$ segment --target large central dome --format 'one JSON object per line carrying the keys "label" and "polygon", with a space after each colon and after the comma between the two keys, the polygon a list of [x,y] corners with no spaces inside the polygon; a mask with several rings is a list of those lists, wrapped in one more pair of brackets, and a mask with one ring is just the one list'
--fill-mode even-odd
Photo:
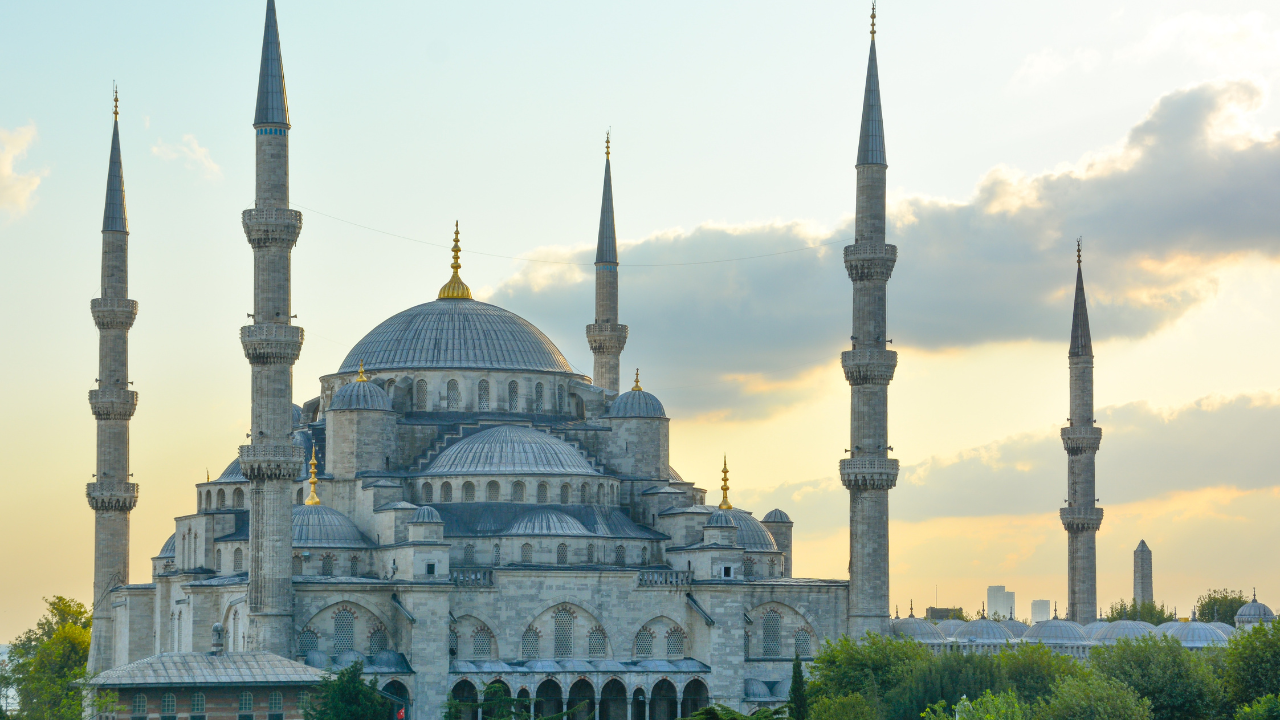
{"label": "large central dome", "polygon": [[362,360],[366,371],[410,369],[476,369],[573,373],[568,362],[551,341],[531,323],[505,309],[478,301],[463,299],[441,299],[408,309],[384,321],[364,337],[348,354],[339,369],[340,373],[356,372]]}

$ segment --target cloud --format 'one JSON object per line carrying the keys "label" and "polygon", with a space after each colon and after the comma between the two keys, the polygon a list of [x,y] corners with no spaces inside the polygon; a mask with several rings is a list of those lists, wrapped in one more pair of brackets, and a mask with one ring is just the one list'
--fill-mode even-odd
{"label": "cloud", "polygon": [[1116,52],[1116,60],[1136,64],[1167,61],[1171,56],[1190,58],[1219,72],[1231,74],[1254,73],[1280,67],[1280,32],[1273,27],[1265,13],[1256,11],[1238,15],[1213,15],[1191,10],[1168,19],[1151,28],[1141,40]]}
{"label": "cloud", "polygon": [[10,131],[0,127],[0,208],[4,208],[13,216],[19,215],[25,212],[34,193],[41,181],[44,172],[17,173],[14,169],[15,162],[26,155],[28,149],[36,137],[36,127],[33,123]]}
{"label": "cloud", "polygon": [[194,169],[200,169],[206,179],[216,179],[222,176],[220,167],[214,162],[208,149],[201,146],[193,135],[187,133],[180,144],[174,145],[158,139],[151,149],[153,154],[165,160],[183,159],[186,167]]}
{"label": "cloud", "polygon": [[1028,55],[1010,80],[1010,86],[1017,88],[1031,88],[1045,83],[1071,70],[1078,70],[1082,72],[1089,72],[1097,68],[1101,61],[1101,54],[1094,48],[1077,48],[1068,53],[1062,53],[1051,48],[1045,48],[1038,52]]}

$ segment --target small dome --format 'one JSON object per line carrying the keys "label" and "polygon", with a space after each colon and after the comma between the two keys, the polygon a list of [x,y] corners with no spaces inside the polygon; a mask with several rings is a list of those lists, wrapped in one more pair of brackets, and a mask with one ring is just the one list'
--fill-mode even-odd
{"label": "small dome", "polygon": [[322,669],[327,668],[330,664],[330,658],[322,652],[318,650],[311,650],[306,655],[305,660],[305,664],[311,667]]}
{"label": "small dome", "polygon": [[1110,624],[1108,621],[1102,620],[1095,620],[1095,621],[1085,626],[1084,631],[1087,638],[1093,639],[1095,635]]}
{"label": "small dome", "polygon": [[1168,628],[1163,631],[1165,635],[1177,639],[1185,648],[1201,648],[1211,646],[1227,645],[1227,638],[1222,632],[1208,624],[1193,620],[1192,621],[1176,623],[1176,627]]}
{"label": "small dome", "polygon": [[909,617],[892,621],[891,628],[896,636],[910,638],[923,643],[944,643],[947,639],[940,630],[930,622],[921,618]]}
{"label": "small dome", "polygon": [[343,386],[335,394],[327,410],[368,410],[391,411],[392,407],[390,398],[384,390],[373,383],[368,381],[356,381]]}
{"label": "small dome", "polygon": [[735,524],[731,516],[723,510],[718,509],[712,513],[710,518],[706,524],[706,527],[734,527]]}
{"label": "small dome", "polygon": [[1002,643],[1013,640],[1012,634],[1000,624],[987,618],[980,618],[963,624],[960,628],[955,631],[953,638],[958,641],[965,641],[973,643]]}
{"label": "small dome", "polygon": [[378,652],[373,658],[372,664],[377,667],[396,668],[402,664],[399,654],[389,649],[385,649]]}
{"label": "small dome", "polygon": [[1266,605],[1257,601],[1255,595],[1252,601],[1242,606],[1233,617],[1238,628],[1242,623],[1246,624],[1261,622],[1269,622],[1274,620],[1275,616],[1271,609]]}
{"label": "small dome", "polygon": [[1229,640],[1236,631],[1236,628],[1228,624],[1220,622],[1212,622],[1208,624],[1217,629]]}
{"label": "small dome", "polygon": [[334,668],[345,668],[357,662],[365,663],[366,658],[359,652],[352,650],[347,650],[338,655],[334,664]]}
{"label": "small dome", "polygon": [[773,537],[765,527],[749,513],[739,509],[721,510],[716,506],[702,505],[689,508],[699,508],[703,511],[712,513],[721,512],[726,513],[738,529],[737,539],[738,545],[749,551],[760,552],[777,552],[778,548]]}
{"label": "small dome", "polygon": [[335,509],[322,505],[304,505],[292,505],[292,544],[294,548],[365,548],[375,546],[359,529],[352,520]]}
{"label": "small dome", "polygon": [[1029,628],[1029,626],[1015,619],[1006,619],[999,622],[1004,627],[1016,638],[1022,637],[1024,633],[1026,633]]}
{"label": "small dome", "polygon": [[1181,622],[1177,620],[1174,620],[1163,623],[1154,629],[1159,633],[1163,633],[1171,629],[1176,626],[1181,624]]}
{"label": "small dome", "polygon": [[171,558],[176,557],[176,533],[170,536],[163,545],[159,553],[156,557],[159,558]]}
{"label": "small dome", "polygon": [[242,473],[238,457],[229,463],[229,464],[214,482],[248,482],[247,478]]}
{"label": "small dome", "polygon": [[1038,622],[1031,627],[1022,635],[1023,642],[1038,642],[1050,645],[1083,644],[1087,642],[1087,638],[1082,628],[1076,623],[1069,621],[1057,619]]}
{"label": "small dome", "polygon": [[565,513],[544,507],[540,508],[521,517],[508,528],[505,534],[512,535],[547,536],[590,536],[594,535],[578,520]]}
{"label": "small dome", "polygon": [[1093,636],[1093,641],[1100,644],[1113,645],[1121,638],[1135,638],[1154,633],[1154,629],[1149,623],[1127,620],[1119,620],[1110,623],[1105,627],[1098,630]]}
{"label": "small dome", "polygon": [[947,638],[953,638],[957,630],[965,625],[965,621],[957,619],[948,619],[939,622],[936,626],[939,631]]}
{"label": "small dome", "polygon": [[769,523],[788,523],[792,522],[788,515],[780,509],[774,509],[764,516],[762,522]]}
{"label": "small dome", "polygon": [[634,417],[639,418],[662,418],[666,417],[663,405],[656,396],[642,390],[633,390],[621,394],[608,408],[605,417],[616,418]]}
{"label": "small dome", "polygon": [[552,475],[595,476],[600,475],[572,445],[548,434],[527,427],[508,425],[499,425],[470,436],[449,447],[432,462],[426,476],[483,475]]}
{"label": "small dome", "polygon": [[420,507],[409,521],[410,524],[441,524],[444,522],[439,513],[435,508],[425,505]]}

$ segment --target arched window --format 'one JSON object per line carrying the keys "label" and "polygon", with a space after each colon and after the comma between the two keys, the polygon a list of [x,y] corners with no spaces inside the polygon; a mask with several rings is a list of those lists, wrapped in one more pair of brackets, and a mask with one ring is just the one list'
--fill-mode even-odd
{"label": "arched window", "polygon": [[422,411],[428,410],[428,385],[426,380],[420,379],[415,383],[414,398],[414,404],[415,410]]}
{"label": "arched window", "polygon": [[543,384],[538,382],[535,386],[534,409],[534,413],[542,413],[544,408],[543,405]]}
{"label": "arched window", "polygon": [[334,576],[335,572],[334,563],[334,556],[327,554],[322,557],[321,575],[326,576]]}
{"label": "arched window", "polygon": [[581,487],[579,493],[580,498],[579,503],[585,505],[590,503],[590,490],[588,485],[585,482]]}
{"label": "arched window", "polygon": [[233,508],[240,509],[244,508],[244,491],[240,488],[236,488],[233,493]]}
{"label": "arched window", "polygon": [[619,566],[626,566],[626,553],[625,546],[621,545],[617,545],[615,548],[615,564]]}
{"label": "arched window", "polygon": [[456,379],[450,379],[447,384],[447,410],[452,411],[460,410],[461,400],[459,385]]}
{"label": "arched window", "polygon": [[554,653],[556,658],[568,658],[573,656],[573,625],[574,619],[573,614],[568,608],[562,607],[554,612],[554,627],[555,631],[554,642]]}
{"label": "arched window", "polygon": [[539,483],[537,490],[537,502],[541,504],[545,504],[549,502],[549,489],[547,483]]}
{"label": "arched window", "polygon": [[594,544],[589,544],[587,547],[587,564],[595,564],[595,549]]}
{"label": "arched window", "polygon": [[749,578],[754,576],[755,560],[751,558],[744,558],[744,576]]}
{"label": "arched window", "polygon": [[762,654],[766,657],[781,657],[781,616],[776,610],[770,609],[764,613],[763,618]]}
{"label": "arched window", "polygon": [[388,636],[384,628],[379,627],[372,632],[369,637],[369,655],[375,655],[388,647]]}
{"label": "arched window", "polygon": [[426,504],[433,502],[433,487],[430,482],[424,482],[421,487],[421,491],[420,495],[422,503]]}
{"label": "arched window", "polygon": [[305,655],[310,652],[318,649],[319,639],[317,633],[312,630],[308,629],[300,633],[298,643],[298,651],[300,655]]}
{"label": "arched window", "polygon": [[452,502],[452,490],[451,483],[447,482],[442,483],[440,490],[440,502],[445,503]]}
{"label": "arched window", "polygon": [[523,502],[524,500],[525,484],[521,481],[516,481],[512,487],[512,502]]}
{"label": "arched window", "polygon": [[212,508],[212,495],[211,491],[207,490],[205,491],[204,508],[206,511]]}
{"label": "arched window", "polygon": [[533,564],[533,546],[529,543],[524,543],[521,547],[521,563],[526,564]]}
{"label": "arched window", "polygon": [[499,502],[500,487],[499,482],[490,480],[487,484],[486,489],[486,500],[489,502]]}
{"label": "arched window", "polygon": [[237,649],[239,635],[238,632],[239,623],[238,622],[239,615],[238,610],[233,611],[231,623],[231,631],[229,645],[229,650],[234,651]]}
{"label": "arched window", "polygon": [[750,656],[750,632],[744,632],[743,656],[746,658]]}
{"label": "arched window", "polygon": [[557,386],[557,413],[564,413],[564,386]]}
{"label": "arched window", "polygon": [[604,505],[604,484],[597,484],[595,503],[599,505]]}
{"label": "arched window", "polygon": [[253,697],[251,692],[245,691],[240,693],[238,704],[238,712],[253,712]]}
{"label": "arched window", "polygon": [[166,693],[162,695],[161,704],[161,713],[166,714],[176,713],[176,696],[172,693]]}
{"label": "arched window", "polygon": [[671,658],[683,658],[685,655],[685,633],[681,628],[675,627],[667,634],[667,655]]}
{"label": "arched window", "polygon": [[566,505],[571,503],[571,487],[567,484],[563,484],[560,493],[560,504]]}
{"label": "arched window", "polygon": [[651,657],[653,652],[654,633],[647,626],[641,628],[637,633],[635,640],[635,649],[634,653],[636,657]]}
{"label": "arched window", "polygon": [[235,548],[233,555],[233,571],[238,573],[243,571],[243,550],[240,548]]}
{"label": "arched window", "polygon": [[477,407],[479,411],[486,412],[490,410],[490,387],[488,379],[483,379],[479,381],[477,391],[478,396]]}
{"label": "arched window", "polygon": [[812,656],[811,644],[812,634],[806,629],[802,628],[795,633],[795,653],[801,658]]}
{"label": "arched window", "polygon": [[351,611],[344,608],[334,613],[334,631],[333,646],[336,655],[354,649],[354,615]]}
{"label": "arched window", "polygon": [[475,487],[473,483],[467,480],[462,487],[462,502],[475,502]]}
{"label": "arched window", "polygon": [[299,488],[296,493],[295,500],[295,504],[300,505],[304,503],[303,489]]}
{"label": "arched window", "polygon": [[611,485],[609,489],[610,503],[612,505],[617,505],[617,488]]}
{"label": "arched window", "polygon": [[648,559],[649,551],[647,547],[642,547],[641,556],[641,565],[648,565]]}
{"label": "arched window", "polygon": [[224,509],[226,505],[226,497],[225,490],[219,489],[217,496],[217,509]]}
{"label": "arched window", "polygon": [[524,631],[521,641],[521,657],[526,660],[539,658],[540,652],[540,636],[535,628],[529,627]]}
{"label": "arched window", "polygon": [[220,572],[222,569],[222,550],[218,548],[215,552],[215,570]]}
{"label": "arched window", "polygon": [[177,620],[177,635],[176,639],[177,651],[180,652],[183,650],[183,629],[184,631],[183,615],[182,611],[179,610]]}
{"label": "arched window", "polygon": [[557,564],[562,565],[568,565],[568,546],[564,543],[560,543],[557,548]]}
{"label": "arched window", "polygon": [[283,711],[283,694],[279,691],[272,691],[269,696],[268,705],[268,711]]}
{"label": "arched window", "polygon": [[349,560],[349,577],[359,577],[359,560],[358,556],[351,556]]}
{"label": "arched window", "polygon": [[770,558],[768,561],[768,573],[769,577],[775,577],[776,563],[774,558]]}
{"label": "arched window", "polygon": [[299,576],[303,574],[303,558],[299,555],[294,555],[292,558],[292,568],[291,573],[295,576]]}
{"label": "arched window", "polygon": [[139,715],[147,715],[147,698],[145,694],[138,693],[133,696],[132,703],[132,714]]}
{"label": "arched window", "polygon": [[171,611],[170,620],[170,652],[177,652],[176,639],[176,632],[177,628],[176,619],[176,614]]}
{"label": "arched window", "polygon": [[384,389],[390,399],[394,400],[394,390],[396,383],[396,379],[392,379],[387,381]]}
{"label": "arched window", "polygon": [[607,645],[605,631],[599,626],[595,626],[588,634],[588,655],[592,658],[605,658]]}
{"label": "arched window", "polygon": [[206,710],[206,703],[204,694],[200,692],[192,693],[191,700],[191,713],[204,713]]}
{"label": "arched window", "polygon": [[493,634],[486,628],[477,628],[473,636],[473,641],[472,654],[475,659],[490,659],[493,654]]}
{"label": "arched window", "polygon": [[493,547],[493,565],[496,567],[501,565],[501,548],[500,544],[495,543]]}
{"label": "arched window", "polygon": [[519,412],[519,389],[518,382],[513,380],[508,383],[508,410],[511,412]]}
{"label": "arched window", "polygon": [[463,565],[475,565],[475,546],[472,544],[465,544],[463,551]]}

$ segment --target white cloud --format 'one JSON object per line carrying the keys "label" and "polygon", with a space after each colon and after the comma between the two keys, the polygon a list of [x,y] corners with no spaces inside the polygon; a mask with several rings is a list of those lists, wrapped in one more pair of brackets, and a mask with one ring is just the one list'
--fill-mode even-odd
{"label": "white cloud", "polygon": [[1280,67],[1280,30],[1275,29],[1264,13],[1256,11],[1238,15],[1214,15],[1193,10],[1176,16],[1155,26],[1139,41],[1116,52],[1116,60],[1138,63],[1166,61],[1169,57],[1183,57],[1194,61],[1218,73],[1233,75],[1247,75]]}
{"label": "white cloud", "polygon": [[1012,77],[1010,81],[1010,86],[1017,89],[1028,89],[1044,84],[1070,71],[1091,72],[1101,64],[1101,53],[1093,48],[1080,48],[1064,53],[1051,48],[1044,48],[1038,52],[1027,56]]}
{"label": "white cloud", "polygon": [[17,173],[14,169],[15,162],[26,155],[28,149],[37,136],[36,127],[33,123],[10,131],[0,127],[0,208],[4,208],[13,216],[19,215],[25,212],[31,199],[41,180],[43,172]]}
{"label": "white cloud", "polygon": [[183,159],[186,167],[201,170],[203,175],[208,179],[216,179],[221,177],[221,169],[213,160],[208,149],[201,146],[193,135],[185,134],[180,144],[171,144],[158,139],[151,149],[153,154],[165,160]]}

